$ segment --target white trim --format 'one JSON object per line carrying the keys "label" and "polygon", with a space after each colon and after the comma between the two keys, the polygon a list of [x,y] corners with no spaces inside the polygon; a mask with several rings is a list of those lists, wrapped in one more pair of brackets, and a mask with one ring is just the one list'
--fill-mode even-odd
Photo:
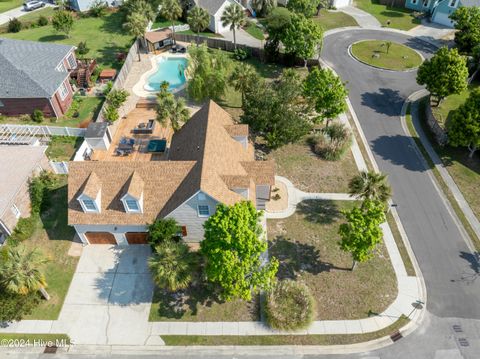
{"label": "white trim", "polygon": [[65,82],[64,82],[60,85],[59,90],[59,94],[61,101],[64,101],[67,96],[68,96],[69,92],[67,86],[66,87]]}
{"label": "white trim", "polygon": [[21,217],[21,213],[17,206],[14,204],[12,204],[11,209],[12,213],[15,215],[16,219],[19,219]]}
{"label": "white trim", "polygon": [[[143,213],[143,192],[139,199],[134,197],[127,193],[121,198],[121,200],[123,205],[126,213]],[[127,201],[135,201],[138,207],[138,209],[137,210],[133,210],[128,206]]]}
{"label": "white trim", "polygon": [[[70,52],[69,55],[66,56],[67,63],[69,64],[71,70],[72,69],[76,69],[77,67],[77,62],[75,56],[73,52]],[[72,61],[70,61],[71,59]],[[73,61],[73,65],[72,64]]]}
{"label": "white trim", "polygon": [[[100,203],[101,189],[98,193],[96,200],[84,194],[79,195],[77,198],[82,208],[85,213],[99,213],[101,212],[100,207],[101,209]],[[90,201],[92,201],[95,207],[96,207],[95,210],[87,208],[87,207],[84,202],[85,200]]]}

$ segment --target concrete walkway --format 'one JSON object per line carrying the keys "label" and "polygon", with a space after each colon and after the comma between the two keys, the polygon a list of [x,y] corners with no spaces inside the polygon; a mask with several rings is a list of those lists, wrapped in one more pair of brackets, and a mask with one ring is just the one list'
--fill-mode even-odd
{"label": "concrete walkway", "polygon": [[438,47],[446,46],[451,47],[454,43],[453,41],[455,30],[441,25],[429,22],[426,19],[422,19],[422,24],[415,27],[408,31],[407,34],[418,38],[422,40],[432,44]]}
{"label": "concrete walkway", "polygon": [[16,18],[18,18],[31,13],[38,11],[47,7],[52,7],[57,6],[51,4],[45,3],[45,7],[44,8],[40,8],[32,11],[25,11],[23,7],[23,6],[1,13],[0,14],[0,25],[2,25],[8,23],[11,19]]}
{"label": "concrete walkway", "polygon": [[418,114],[418,100],[428,94],[427,90],[422,90],[410,96],[409,100],[412,105],[412,112],[411,110],[412,119],[415,129],[418,134],[419,138],[439,173],[449,189],[473,230],[479,239],[480,237],[480,222],[473,212],[454,180],[433,148],[420,123],[420,120]]}
{"label": "concrete walkway", "polygon": [[378,28],[382,27],[381,23],[371,14],[360,9],[352,6],[346,6],[348,7],[343,7],[339,9],[341,11],[351,16],[356,20],[360,27],[365,28]]}
{"label": "concrete walkway", "polygon": [[[236,32],[236,38],[237,44],[241,44],[257,48],[263,48],[263,41],[255,38],[242,29],[237,29]],[[227,31],[229,32],[222,33],[222,35],[225,39],[226,40],[233,42],[233,31]]]}

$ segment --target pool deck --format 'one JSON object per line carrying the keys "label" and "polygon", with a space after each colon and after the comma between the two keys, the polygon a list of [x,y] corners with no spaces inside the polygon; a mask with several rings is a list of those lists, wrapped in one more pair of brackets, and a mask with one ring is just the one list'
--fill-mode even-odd
{"label": "pool deck", "polygon": [[[134,94],[141,98],[156,98],[156,91],[148,91],[144,88],[147,82],[148,78],[158,70],[158,59],[162,57],[173,58],[187,58],[187,54],[175,54],[167,52],[162,53],[157,55],[150,54],[149,59],[151,62],[152,68],[141,76],[139,81],[133,86],[132,90]],[[183,85],[172,91],[172,93],[178,92],[184,89],[186,85]]]}

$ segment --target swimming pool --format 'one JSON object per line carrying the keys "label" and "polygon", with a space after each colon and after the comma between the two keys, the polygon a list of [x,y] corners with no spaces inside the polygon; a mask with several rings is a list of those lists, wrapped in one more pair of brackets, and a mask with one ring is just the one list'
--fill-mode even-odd
{"label": "swimming pool", "polygon": [[188,62],[186,58],[182,57],[160,57],[157,63],[158,64],[157,71],[148,77],[144,87],[148,91],[159,91],[161,83],[165,81],[169,82],[169,91],[174,91],[179,89],[185,84],[186,80],[184,72],[187,66]]}

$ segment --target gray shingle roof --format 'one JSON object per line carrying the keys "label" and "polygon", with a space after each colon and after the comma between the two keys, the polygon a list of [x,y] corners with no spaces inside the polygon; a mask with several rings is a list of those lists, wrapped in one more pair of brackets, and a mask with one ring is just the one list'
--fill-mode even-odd
{"label": "gray shingle roof", "polygon": [[221,7],[227,0],[196,0],[196,2],[198,6],[206,9],[208,13],[212,16],[216,14],[217,12]]}
{"label": "gray shingle roof", "polygon": [[0,38],[0,98],[40,98],[51,97],[68,75],[68,72],[62,72],[55,69],[65,56],[72,50],[73,46],[29,41]]}

